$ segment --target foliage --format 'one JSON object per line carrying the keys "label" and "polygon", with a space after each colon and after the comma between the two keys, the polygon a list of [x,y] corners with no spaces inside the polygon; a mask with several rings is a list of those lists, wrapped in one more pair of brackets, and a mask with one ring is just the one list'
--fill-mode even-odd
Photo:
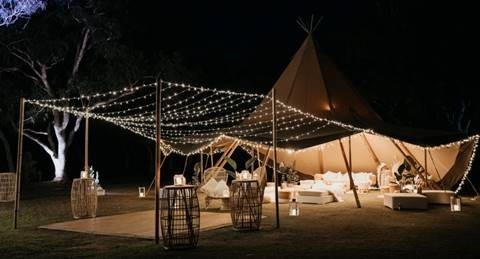
{"label": "foliage", "polygon": [[95,184],[99,185],[99,172],[93,169],[93,166],[90,166],[89,171],[89,176],[91,179],[95,179]]}
{"label": "foliage", "polygon": [[285,182],[293,184],[298,184],[300,180],[300,178],[297,171],[294,168],[295,164],[294,164],[291,166],[285,166],[285,165],[282,161],[279,166],[278,171],[280,174],[282,178],[282,182]]}
{"label": "foliage", "polygon": [[410,169],[412,169],[410,165],[407,160],[408,159],[404,159],[404,163],[399,166],[398,171],[394,172],[397,182],[401,185],[399,186],[404,186],[410,184],[415,184],[415,172]]}

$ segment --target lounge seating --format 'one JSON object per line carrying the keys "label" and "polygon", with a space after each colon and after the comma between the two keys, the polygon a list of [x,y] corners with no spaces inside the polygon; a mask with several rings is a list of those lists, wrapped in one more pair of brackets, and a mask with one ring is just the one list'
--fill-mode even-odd
{"label": "lounge seating", "polygon": [[[348,173],[339,172],[337,173],[329,171],[323,174],[315,174],[314,177],[315,180],[323,180],[325,184],[335,184],[343,186],[344,190],[347,191],[350,189],[350,181]],[[360,191],[368,191],[370,187],[375,186],[377,181],[376,177],[373,173],[361,172],[352,172],[352,175],[354,183]]]}

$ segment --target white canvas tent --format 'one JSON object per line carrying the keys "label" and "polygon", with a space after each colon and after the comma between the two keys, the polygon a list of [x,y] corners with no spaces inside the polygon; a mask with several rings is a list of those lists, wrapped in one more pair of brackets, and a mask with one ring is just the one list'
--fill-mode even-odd
{"label": "white canvas tent", "polygon": [[[282,161],[286,164],[294,164],[297,170],[308,175],[330,171],[348,171],[340,145],[342,140],[345,154],[349,152],[346,136],[351,136],[352,158],[351,164],[353,172],[376,172],[379,164],[384,163],[388,166],[403,161],[405,156],[410,156],[420,166],[424,168],[435,184],[434,188],[450,189],[463,179],[470,169],[478,139],[477,135],[468,138],[447,132],[409,128],[385,123],[337,69],[327,56],[318,51],[311,34],[309,34],[273,87],[279,101],[315,116],[374,131],[353,131],[338,127],[331,129],[322,129],[306,138],[281,144],[282,149],[277,150],[278,161]],[[270,100],[266,98],[244,122],[248,124],[254,122],[258,114],[269,106]],[[268,147],[261,147],[259,153],[267,154]]]}

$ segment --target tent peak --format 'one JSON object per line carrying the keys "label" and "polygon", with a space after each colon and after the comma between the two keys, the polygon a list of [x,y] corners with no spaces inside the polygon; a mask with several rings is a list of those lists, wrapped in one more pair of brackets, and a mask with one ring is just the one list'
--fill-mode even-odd
{"label": "tent peak", "polygon": [[311,35],[316,29],[319,26],[323,19],[323,16],[321,16],[316,22],[314,16],[312,13],[309,23],[307,20],[307,23],[303,21],[303,20],[301,17],[297,18],[297,23],[301,28],[303,30],[308,34]]}

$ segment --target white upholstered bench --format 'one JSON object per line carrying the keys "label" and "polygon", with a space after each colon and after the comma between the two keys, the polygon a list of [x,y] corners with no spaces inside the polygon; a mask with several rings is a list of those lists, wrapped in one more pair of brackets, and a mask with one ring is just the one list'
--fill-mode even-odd
{"label": "white upholstered bench", "polygon": [[426,196],[420,194],[414,193],[384,193],[384,206],[388,207],[392,209],[428,209],[428,200]]}
{"label": "white upholstered bench", "polygon": [[301,203],[306,203],[325,204],[334,201],[334,197],[327,191],[306,190],[302,190],[297,192],[297,201]]}

